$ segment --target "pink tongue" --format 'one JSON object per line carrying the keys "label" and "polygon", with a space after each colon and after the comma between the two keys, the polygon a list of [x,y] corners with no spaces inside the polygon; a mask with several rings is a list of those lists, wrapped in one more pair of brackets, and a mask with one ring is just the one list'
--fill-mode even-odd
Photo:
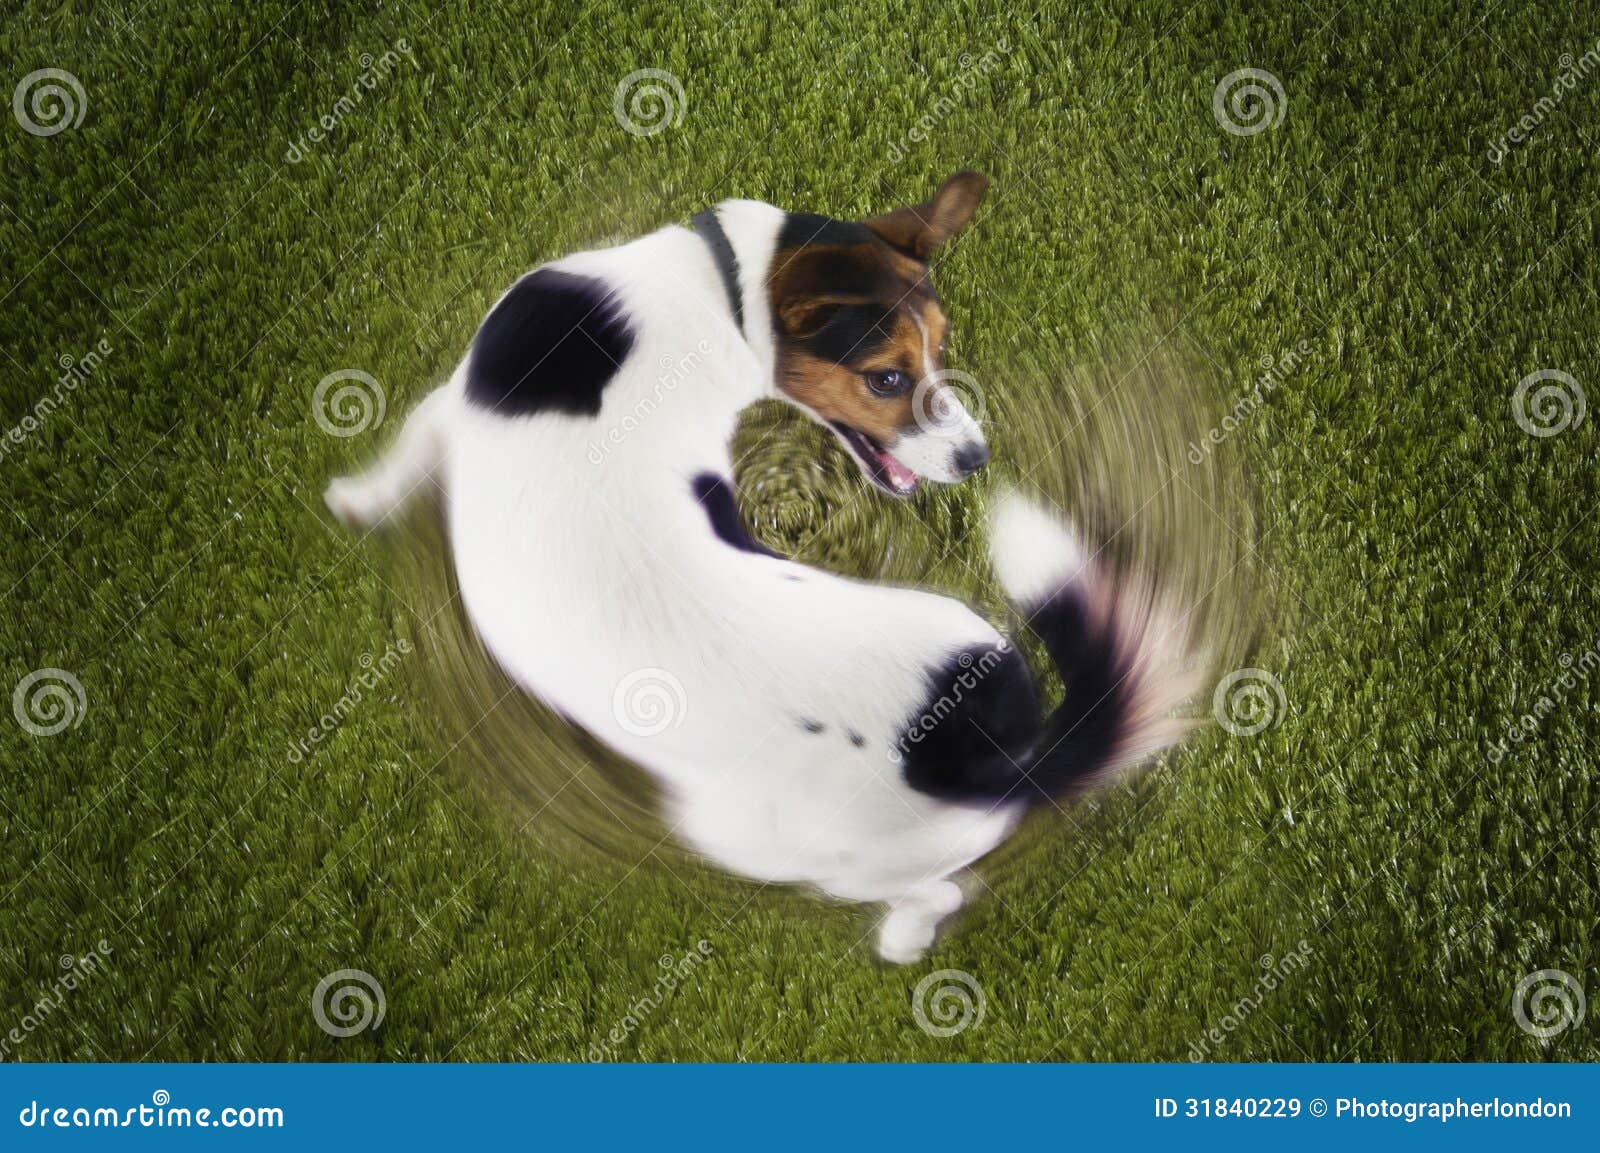
{"label": "pink tongue", "polygon": [[892,487],[900,491],[909,491],[915,488],[918,479],[916,473],[907,467],[887,451],[880,451],[879,460]]}

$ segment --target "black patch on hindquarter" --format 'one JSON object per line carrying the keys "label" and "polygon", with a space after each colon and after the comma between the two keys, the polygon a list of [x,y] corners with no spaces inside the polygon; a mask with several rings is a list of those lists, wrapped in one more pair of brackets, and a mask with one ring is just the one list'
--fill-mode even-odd
{"label": "black patch on hindquarter", "polygon": [[718,474],[707,472],[695,476],[692,487],[693,493],[705,510],[712,529],[716,536],[726,544],[741,551],[775,557],[781,555],[762,545],[751,537],[742,520],[729,482]]}
{"label": "black patch on hindquarter", "polygon": [[824,733],[827,727],[824,723],[813,718],[802,718],[800,724],[807,733],[815,735]]}
{"label": "black patch on hindquarter", "polygon": [[1031,624],[1063,678],[1066,693],[1046,724],[1048,747],[1040,750],[1029,774],[1054,793],[1060,791],[1060,782],[1070,782],[1074,776],[1092,775],[1118,748],[1128,722],[1138,675],[1133,663],[1133,653],[1123,645],[1116,630],[1096,618],[1081,588],[1068,586],[1052,595],[1031,610]]}
{"label": "black patch on hindquarter", "polygon": [[505,415],[527,415],[546,412],[593,416],[601,411],[603,391],[632,349],[635,336],[612,293],[602,281],[553,269],[541,269],[521,278],[485,319],[472,343],[465,393],[472,402]]}
{"label": "black patch on hindquarter", "polygon": [[895,748],[907,783],[913,788],[940,799],[958,801],[980,796],[1002,797],[1018,785],[1021,775],[1014,762],[1024,760],[1039,734],[1041,714],[1036,690],[1024,660],[1012,645],[967,648],[928,672],[929,692],[908,720]]}
{"label": "black patch on hindquarter", "polygon": [[1123,756],[1134,729],[1144,670],[1138,663],[1138,647],[1125,638],[1109,608],[1092,586],[1075,581],[1028,608],[1032,625],[1064,680],[1063,701],[1046,717],[1037,718],[1037,698],[1018,653],[1008,648],[1002,661],[986,655],[999,650],[971,650],[930,673],[930,697],[910,719],[899,745],[907,782],[915,788],[950,801],[993,804],[1005,800],[1036,804],[1041,798],[1061,798],[1093,784]]}

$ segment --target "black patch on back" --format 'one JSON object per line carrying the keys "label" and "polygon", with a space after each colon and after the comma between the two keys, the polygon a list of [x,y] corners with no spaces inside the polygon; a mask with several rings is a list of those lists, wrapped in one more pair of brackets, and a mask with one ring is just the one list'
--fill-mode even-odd
{"label": "black patch on back", "polygon": [[549,412],[591,416],[600,413],[603,391],[633,347],[635,336],[606,284],[598,280],[553,269],[541,269],[521,278],[484,320],[473,341],[465,391],[472,402],[508,416]]}
{"label": "black patch on back", "polygon": [[[1012,761],[1024,763],[1039,733],[1041,716],[1037,693],[1023,658],[1013,646],[1005,645],[968,648],[928,672],[928,694],[908,720],[895,746],[905,778],[910,787],[943,800],[966,800],[978,796],[1001,797],[1020,784],[1021,772]],[[1017,788],[1017,800],[1033,799]]]}
{"label": "black patch on back", "polygon": [[826,731],[826,724],[812,718],[802,718],[800,723],[806,732],[814,735],[822,733]]}
{"label": "black patch on back", "polygon": [[863,747],[865,743],[865,738],[858,732],[852,728],[847,730],[847,735],[852,745],[858,748]]}
{"label": "black patch on back", "polygon": [[707,472],[695,476],[692,487],[693,493],[705,510],[714,533],[723,542],[741,551],[775,557],[780,555],[751,538],[742,520],[729,482],[718,474]]}

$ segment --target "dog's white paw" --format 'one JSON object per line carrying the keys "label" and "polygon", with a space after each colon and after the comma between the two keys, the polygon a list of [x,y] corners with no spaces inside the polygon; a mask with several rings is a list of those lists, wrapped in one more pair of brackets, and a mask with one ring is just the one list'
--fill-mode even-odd
{"label": "dog's white paw", "polygon": [[893,964],[909,964],[920,960],[935,940],[937,928],[941,921],[958,910],[964,902],[964,895],[959,885],[949,880],[940,880],[921,886],[891,908],[879,928],[878,951],[881,958]]}
{"label": "dog's white paw", "polygon": [[884,961],[898,965],[911,964],[920,961],[935,939],[936,922],[920,912],[913,915],[902,907],[891,912],[880,928],[877,952]]}
{"label": "dog's white paw", "polygon": [[334,516],[348,528],[359,530],[369,528],[382,518],[385,510],[383,503],[375,499],[370,487],[355,478],[344,477],[333,480],[324,492],[324,501]]}

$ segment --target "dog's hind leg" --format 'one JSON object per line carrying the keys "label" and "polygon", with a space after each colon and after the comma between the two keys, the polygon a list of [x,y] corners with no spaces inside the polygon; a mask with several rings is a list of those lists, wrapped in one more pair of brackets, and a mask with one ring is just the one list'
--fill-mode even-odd
{"label": "dog's hind leg", "polygon": [[359,529],[374,527],[402,506],[411,495],[433,477],[434,472],[443,461],[448,448],[446,423],[456,401],[455,389],[449,383],[428,395],[410,414],[396,440],[373,466],[359,475],[334,479],[324,493],[325,502],[336,517],[348,527]]}
{"label": "dog's hind leg", "polygon": [[947,879],[923,883],[890,905],[888,914],[879,926],[878,953],[885,960],[898,965],[917,961],[934,941],[939,923],[960,908],[965,898],[959,885]]}

